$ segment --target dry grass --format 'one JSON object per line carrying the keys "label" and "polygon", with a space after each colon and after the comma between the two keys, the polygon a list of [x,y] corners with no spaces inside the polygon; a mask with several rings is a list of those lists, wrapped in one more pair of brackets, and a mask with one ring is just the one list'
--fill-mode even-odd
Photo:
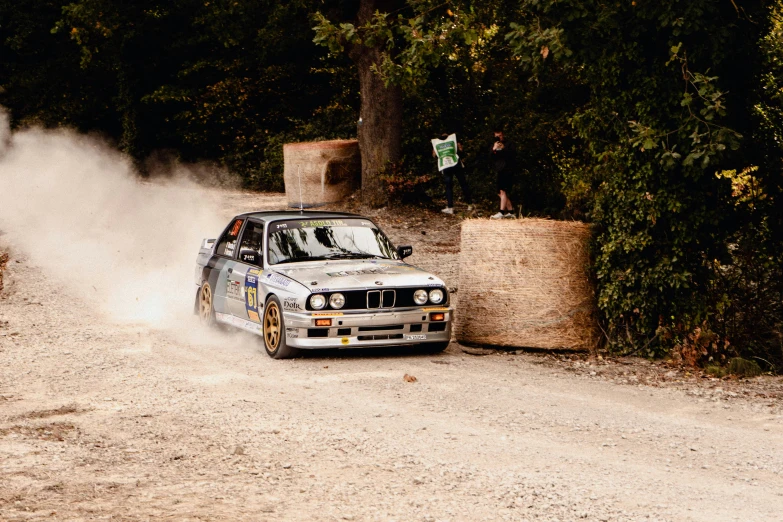
{"label": "dry grass", "polygon": [[331,141],[288,144],[283,146],[284,160],[284,178],[286,194],[289,206],[298,207],[301,201],[303,207],[313,207],[342,201],[360,187],[361,162],[357,140],[333,140]]}
{"label": "dry grass", "polygon": [[540,219],[498,220],[471,219],[463,222],[462,229],[459,278],[459,309],[457,314],[456,335],[460,342],[472,344],[549,349],[589,350],[595,348],[598,340],[594,290],[588,277],[589,263],[588,246],[590,231],[587,224]]}

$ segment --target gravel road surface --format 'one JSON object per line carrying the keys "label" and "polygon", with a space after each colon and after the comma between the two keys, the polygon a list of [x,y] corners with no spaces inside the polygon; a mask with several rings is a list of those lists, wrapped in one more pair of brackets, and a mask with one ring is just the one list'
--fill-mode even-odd
{"label": "gravel road surface", "polygon": [[[258,340],[247,334],[202,329],[189,315],[165,325],[113,320],[105,311],[112,306],[99,291],[78,291],[27,258],[24,251],[0,237],[0,249],[10,253],[0,300],[0,520],[410,520],[780,521],[783,516],[783,419],[779,395],[749,396],[701,379],[668,375],[672,383],[641,381],[632,370],[601,379],[603,363],[593,356],[552,363],[546,355],[497,353],[471,356],[455,343],[436,357],[407,350],[323,352],[279,362],[267,358]],[[395,242],[415,244],[413,263],[436,271],[455,284],[459,226],[455,217],[427,214],[428,220],[378,211],[375,215]],[[283,197],[215,191],[225,217],[253,208],[285,206]],[[746,385],[779,392],[781,379],[761,377]]]}

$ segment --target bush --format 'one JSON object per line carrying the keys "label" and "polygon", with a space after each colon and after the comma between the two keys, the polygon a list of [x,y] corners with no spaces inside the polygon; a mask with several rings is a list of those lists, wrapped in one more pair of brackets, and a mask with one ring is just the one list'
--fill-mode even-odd
{"label": "bush", "polygon": [[716,365],[709,365],[705,368],[705,372],[713,377],[720,378],[725,377],[728,373],[727,369],[723,367]]}
{"label": "bush", "polygon": [[737,357],[730,360],[727,369],[730,374],[740,377],[753,377],[761,375],[762,371],[759,365],[754,361],[753,361]]}

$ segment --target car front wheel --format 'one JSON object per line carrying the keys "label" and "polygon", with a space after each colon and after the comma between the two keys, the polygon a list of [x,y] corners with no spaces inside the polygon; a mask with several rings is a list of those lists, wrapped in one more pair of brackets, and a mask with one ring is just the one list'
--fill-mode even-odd
{"label": "car front wheel", "polygon": [[263,316],[263,340],[265,349],[268,355],[275,359],[283,359],[292,357],[296,355],[297,350],[288,346],[286,342],[286,333],[283,315],[279,300],[276,296],[272,296],[267,300]]}

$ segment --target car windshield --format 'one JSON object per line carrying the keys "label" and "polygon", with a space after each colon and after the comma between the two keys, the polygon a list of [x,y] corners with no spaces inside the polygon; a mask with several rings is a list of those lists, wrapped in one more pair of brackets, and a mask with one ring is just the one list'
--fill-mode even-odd
{"label": "car windshield", "polygon": [[387,237],[370,221],[358,218],[344,218],[342,219],[304,219],[273,222],[269,225],[268,258],[270,264],[317,260],[380,258],[397,259],[397,254]]}

